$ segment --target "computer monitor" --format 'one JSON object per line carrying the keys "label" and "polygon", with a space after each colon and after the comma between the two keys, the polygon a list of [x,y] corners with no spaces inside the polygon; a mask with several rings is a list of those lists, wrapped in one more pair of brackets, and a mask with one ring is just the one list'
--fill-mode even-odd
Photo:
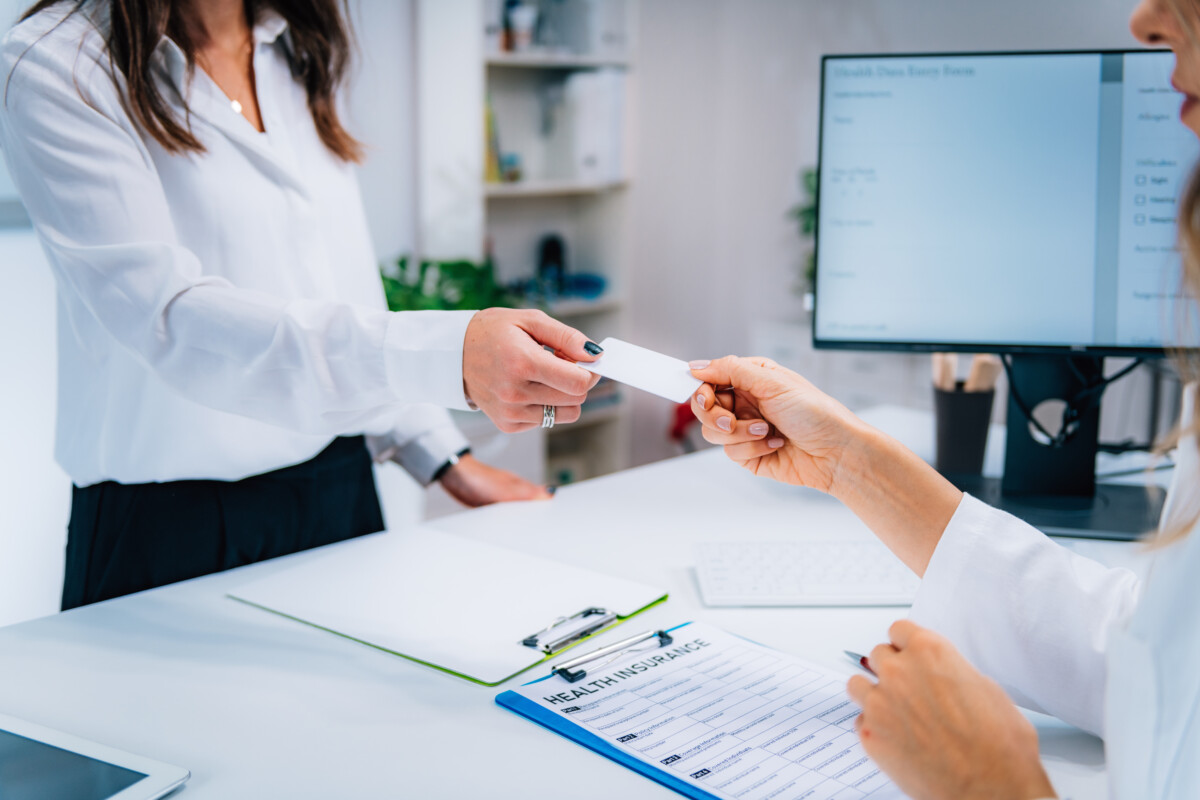
{"label": "computer monitor", "polygon": [[[1193,301],[1183,292],[1176,241],[1177,200],[1200,153],[1195,137],[1179,120],[1180,95],[1170,85],[1174,57],[1167,51],[1066,52],[827,56],[822,61],[815,297],[812,335],[817,348],[1011,353],[1014,381],[1029,406],[1046,397],[1085,397],[1069,441],[1044,449],[1028,436],[1010,393],[1008,453],[1002,486],[974,487],[1000,506],[1017,501],[1044,510],[1038,524],[1054,533],[1113,527],[1114,499],[1096,493],[1094,471],[1099,393],[1085,394],[1103,378],[1103,355],[1160,357],[1172,347],[1200,344],[1189,322]],[[1153,522],[1154,507],[1135,512],[1127,527],[1143,528]]]}

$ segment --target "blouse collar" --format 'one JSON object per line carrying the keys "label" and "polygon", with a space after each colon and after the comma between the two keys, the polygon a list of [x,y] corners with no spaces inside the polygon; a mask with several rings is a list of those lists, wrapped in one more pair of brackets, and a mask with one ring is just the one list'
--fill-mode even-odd
{"label": "blouse collar", "polygon": [[[155,55],[178,92],[186,98],[191,94],[187,82],[187,58],[181,47],[168,36],[164,36],[157,45]],[[258,14],[258,18],[252,30],[252,37],[256,45],[269,45],[274,43],[288,31],[288,21],[272,8],[264,8]]]}

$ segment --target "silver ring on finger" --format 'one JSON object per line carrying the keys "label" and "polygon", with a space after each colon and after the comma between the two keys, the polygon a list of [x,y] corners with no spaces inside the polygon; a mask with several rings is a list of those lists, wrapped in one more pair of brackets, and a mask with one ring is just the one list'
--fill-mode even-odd
{"label": "silver ring on finger", "polygon": [[543,405],[543,413],[542,428],[545,429],[552,428],[555,423],[555,407],[550,405]]}

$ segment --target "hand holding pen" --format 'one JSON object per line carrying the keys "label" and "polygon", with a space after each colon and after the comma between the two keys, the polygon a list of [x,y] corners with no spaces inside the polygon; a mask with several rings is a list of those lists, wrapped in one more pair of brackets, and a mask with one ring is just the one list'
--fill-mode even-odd
{"label": "hand holding pen", "polygon": [[846,651],[857,664],[877,677],[875,681],[859,674],[849,678],[847,694],[863,711],[854,722],[865,752],[890,776],[905,794],[915,797],[977,797],[985,786],[990,796],[1031,798],[1056,796],[1039,759],[1037,731],[996,682],[979,673],[943,636],[903,619],[889,628],[890,642],[875,647],[867,657]]}
{"label": "hand holding pen", "polygon": [[848,650],[844,650],[845,655],[859,667],[874,677],[876,675],[869,663],[868,657]]}

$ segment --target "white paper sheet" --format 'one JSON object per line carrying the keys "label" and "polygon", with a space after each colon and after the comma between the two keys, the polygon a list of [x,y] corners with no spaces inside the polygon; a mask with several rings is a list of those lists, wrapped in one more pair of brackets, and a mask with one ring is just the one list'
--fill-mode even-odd
{"label": "white paper sheet", "polygon": [[679,403],[686,402],[703,383],[691,375],[687,362],[611,337],[599,343],[605,351],[597,362],[576,362],[581,366],[595,373]]}
{"label": "white paper sheet", "polygon": [[626,617],[666,595],[664,590],[450,534],[426,525],[341,543],[294,566],[230,591],[232,597],[338,634],[490,684],[497,683],[543,659],[543,652],[520,644],[521,639],[540,630],[560,616],[569,616],[594,605]]}
{"label": "white paper sheet", "polygon": [[515,693],[561,719],[555,721],[562,729],[583,731],[656,770],[666,772],[717,797],[744,800],[803,797],[812,800],[901,798],[905,797],[864,753],[853,725],[860,711],[845,693],[846,676],[696,622],[673,631],[673,644],[656,650],[639,652],[593,670],[575,684],[556,676],[501,694],[499,703],[523,714],[521,702],[505,702]]}

